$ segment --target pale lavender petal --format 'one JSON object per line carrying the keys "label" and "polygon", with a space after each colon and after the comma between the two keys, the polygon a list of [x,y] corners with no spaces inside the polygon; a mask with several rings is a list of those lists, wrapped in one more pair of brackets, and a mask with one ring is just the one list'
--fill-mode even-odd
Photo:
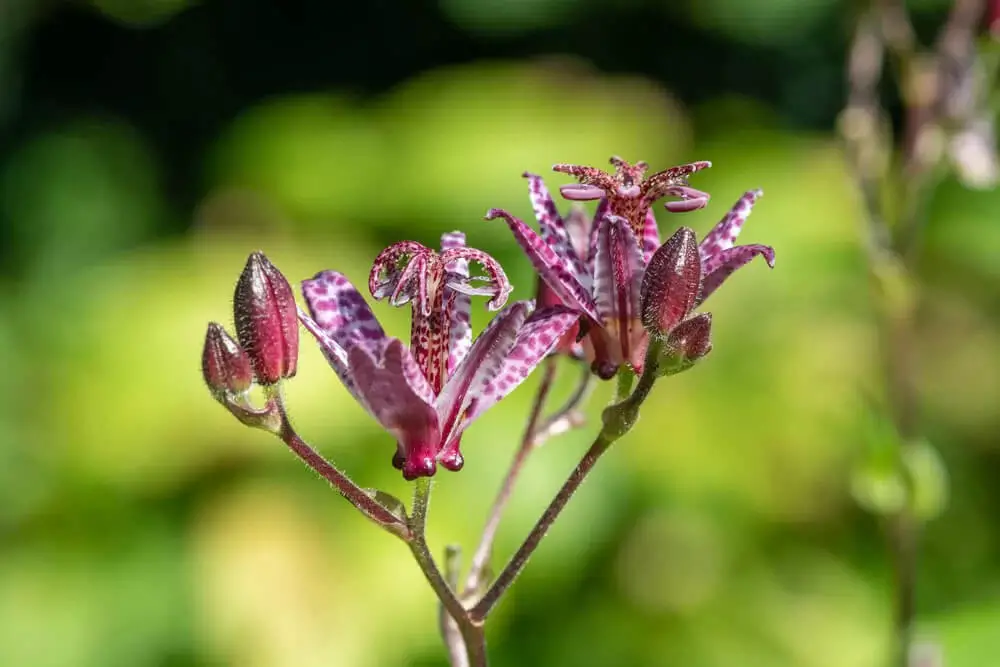
{"label": "pale lavender petal", "polygon": [[597,186],[580,184],[567,184],[560,187],[560,193],[565,199],[573,201],[584,201],[600,199],[605,196],[605,190]]}
{"label": "pale lavender petal", "polygon": [[[445,266],[448,278],[446,280],[445,307],[449,314],[449,333],[448,376],[452,375],[460,362],[467,354],[472,341],[471,320],[470,321],[471,303],[470,292],[463,289],[462,281],[468,279],[469,275],[468,259],[459,258],[453,260]],[[456,231],[442,235],[441,242],[442,252],[451,248],[465,247],[465,233]]]}
{"label": "pale lavender petal", "polygon": [[527,301],[520,301],[511,305],[496,316],[475,340],[468,354],[439,394],[436,405],[442,430],[442,442],[448,442],[458,435],[458,428],[463,414],[476,396],[474,390],[500,371],[505,357],[516,340],[517,331],[525,321],[532,304]]}
{"label": "pale lavender petal", "polygon": [[757,199],[761,197],[763,193],[759,188],[747,192],[736,202],[732,208],[722,219],[703,239],[700,245],[699,250],[703,262],[714,255],[733,247],[736,240]]}
{"label": "pale lavender petal", "polygon": [[773,248],[763,245],[754,244],[733,247],[712,255],[707,259],[703,260],[702,267],[704,277],[702,283],[702,289],[698,302],[698,306],[702,303],[735,271],[748,263],[755,257],[759,255],[764,257],[770,269],[774,267],[775,256]]}
{"label": "pale lavender petal", "polygon": [[414,360],[400,340],[389,338],[372,347],[356,346],[348,350],[350,368],[359,392],[363,396],[376,420],[395,437],[404,452],[403,473],[408,478],[433,474],[435,460],[441,441],[437,413],[429,402],[415,388],[413,383],[416,377],[422,378]]}
{"label": "pale lavender petal", "polygon": [[642,236],[641,241],[644,263],[648,263],[653,254],[660,247],[660,240],[657,222],[652,209],[648,209],[642,230]]}
{"label": "pale lavender petal", "polygon": [[621,345],[623,359],[631,359],[633,330],[637,327],[636,321],[639,316],[640,289],[645,266],[641,250],[626,219],[616,216],[607,216],[599,231],[596,261],[594,290],[597,307],[604,329]]}
{"label": "pale lavender petal", "polygon": [[611,205],[608,199],[604,197],[598,204],[596,208],[590,230],[589,243],[589,249],[587,258],[587,262],[591,275],[593,275],[597,252],[598,244],[598,234],[604,219],[611,214]]}
{"label": "pale lavender petal", "polygon": [[530,197],[536,218],[539,224],[540,235],[543,240],[556,250],[559,255],[567,261],[571,270],[581,283],[586,287],[589,281],[582,260],[575,249],[563,219],[559,214],[555,204],[541,176],[525,172],[524,177],[528,179]]}
{"label": "pale lavender petal", "polygon": [[473,388],[474,396],[473,402],[460,428],[465,427],[517,387],[553,349],[557,345],[564,335],[578,320],[580,314],[564,307],[556,306],[537,310],[527,319],[518,331],[513,345],[504,357],[499,372],[487,379],[481,388]]}
{"label": "pale lavender petal", "polygon": [[538,234],[519,219],[500,209],[491,209],[486,216],[487,220],[503,218],[508,225],[538,274],[552,289],[566,305],[580,311],[593,320],[598,321],[594,302],[587,290],[573,274],[566,260],[559,256],[556,251],[545,243]]}

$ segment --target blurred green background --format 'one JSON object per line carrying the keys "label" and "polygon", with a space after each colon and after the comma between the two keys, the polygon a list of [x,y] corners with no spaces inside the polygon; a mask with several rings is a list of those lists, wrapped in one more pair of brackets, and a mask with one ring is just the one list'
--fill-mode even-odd
{"label": "blurred green background", "polygon": [[[664,234],[683,222],[704,233],[746,188],[766,190],[742,238],[776,247],[777,269],[754,263],[713,296],[715,351],[702,366],[658,386],[636,431],[616,446],[567,510],[487,627],[495,665],[746,667],[876,667],[889,647],[892,578],[878,521],[851,500],[850,478],[871,431],[868,397],[879,393],[874,314],[859,237],[861,213],[834,130],[851,12],[841,0],[374,0],[368,3],[181,0],[1,1],[0,22],[0,667],[308,667],[446,664],[434,619],[434,599],[401,543],[369,526],[271,437],[241,427],[210,398],[199,377],[200,350],[207,320],[230,321],[232,288],[249,251],[262,248],[293,282],[333,267],[362,284],[372,257],[393,239],[410,238],[430,244],[455,227],[503,262],[521,298],[531,297],[534,278],[505,226],[481,220],[496,205],[530,217],[523,170],[546,172],[555,161],[604,165],[613,153],[660,168],[700,158],[715,162],[693,185],[713,193],[709,209],[679,217],[659,214]],[[921,273],[920,339],[922,426],[951,471],[949,507],[923,535],[919,602],[922,633],[942,643],[949,667],[1000,666],[1000,231],[997,192],[970,192],[948,179],[934,197]],[[303,435],[363,483],[406,497],[407,485],[388,464],[394,446],[343,390],[309,339],[303,338],[299,375],[288,386],[291,408]],[[434,548],[458,541],[470,552],[522,426],[537,376],[467,432],[465,471],[439,474],[429,528]],[[588,443],[611,387],[603,385],[591,401],[589,427],[551,442],[532,458],[500,534],[497,565],[515,548]],[[934,35],[948,3],[912,2],[918,26]],[[379,303],[376,312],[391,332],[405,336],[408,314]],[[568,395],[576,373],[567,365],[558,392]]]}

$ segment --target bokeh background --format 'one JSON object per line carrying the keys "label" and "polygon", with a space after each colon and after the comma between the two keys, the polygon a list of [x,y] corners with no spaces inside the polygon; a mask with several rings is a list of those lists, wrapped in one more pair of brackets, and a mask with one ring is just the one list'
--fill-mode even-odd
{"label": "bokeh background", "polygon": [[[375,0],[365,3],[180,0],[0,1],[0,665],[4,667],[444,666],[432,595],[401,544],[363,521],[271,437],[241,427],[210,398],[199,377],[200,349],[207,320],[230,321],[232,288],[249,251],[262,248],[293,282],[334,266],[361,283],[376,252],[404,237],[428,243],[455,227],[503,262],[521,298],[531,297],[534,278],[504,225],[481,221],[487,207],[501,206],[531,217],[522,170],[546,172],[554,161],[603,165],[613,153],[660,168],[698,158],[715,162],[694,184],[714,194],[710,207],[682,218],[659,215],[666,234],[682,222],[704,233],[746,188],[766,190],[742,238],[776,247],[777,269],[755,262],[713,297],[715,352],[698,369],[659,384],[637,429],[608,456],[564,514],[488,627],[495,665],[747,667],[876,667],[889,649],[892,577],[878,520],[852,499],[852,474],[878,426],[869,406],[879,390],[874,313],[859,236],[862,217],[835,131],[852,12],[840,0]],[[934,196],[920,270],[924,289],[920,320],[922,426],[950,472],[946,509],[924,532],[920,577],[921,633],[941,643],[950,667],[1000,666],[1000,260],[999,194],[968,190],[949,178]],[[407,496],[407,485],[388,464],[394,446],[344,391],[305,337],[299,373],[287,388],[302,434],[363,484]],[[537,378],[532,379],[467,433],[465,471],[439,474],[429,529],[433,546],[459,542],[470,552],[517,439]],[[611,387],[604,385],[591,401],[589,426],[549,443],[532,458],[500,534],[497,565],[514,549],[588,443]],[[911,2],[918,26],[930,37],[944,19],[945,0]],[[405,334],[408,314],[378,303],[375,310],[391,332]],[[566,365],[557,392],[568,394],[577,375]]]}

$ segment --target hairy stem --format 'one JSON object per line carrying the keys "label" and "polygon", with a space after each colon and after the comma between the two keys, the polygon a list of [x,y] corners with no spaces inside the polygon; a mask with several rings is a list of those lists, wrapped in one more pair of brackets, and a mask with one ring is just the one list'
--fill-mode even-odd
{"label": "hairy stem", "polygon": [[365,490],[358,486],[334,465],[323,457],[300,437],[291,424],[279,390],[275,390],[269,401],[269,406],[278,411],[280,418],[280,428],[277,434],[282,440],[305,464],[322,477],[346,499],[360,511],[374,521],[405,540],[410,540],[410,532],[404,520],[394,514],[386,507],[369,495]]}
{"label": "hairy stem", "polygon": [[[427,514],[429,506],[431,487],[430,479],[421,477],[415,483],[413,506],[409,523],[412,538],[408,543],[415,559],[448,615],[454,620],[465,646],[468,667],[487,667],[488,663],[485,642],[485,637],[481,623],[474,622],[469,613],[460,602],[437,566],[427,544],[425,535]],[[446,645],[449,638],[445,635]]]}
{"label": "hairy stem", "polygon": [[474,553],[465,585],[466,594],[473,592],[480,586],[483,575],[491,557],[496,534],[514,487],[525,462],[535,446],[535,435],[544,405],[552,387],[556,373],[556,360],[553,355],[546,360],[542,378],[520,443],[491,508],[479,543]]}
{"label": "hairy stem", "polygon": [[473,619],[480,622],[484,620],[502,596],[517,577],[564,508],[602,455],[612,442],[600,434],[582,458],[537,522],[523,543],[479,602],[469,612]]}

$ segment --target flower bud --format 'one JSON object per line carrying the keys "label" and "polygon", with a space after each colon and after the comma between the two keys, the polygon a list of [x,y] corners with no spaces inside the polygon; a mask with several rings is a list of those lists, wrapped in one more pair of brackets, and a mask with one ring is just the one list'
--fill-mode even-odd
{"label": "flower bud", "polygon": [[295,376],[298,351],[298,331],[297,310],[291,286],[278,269],[260,251],[251,254],[236,286],[234,297],[234,314],[238,340],[248,355],[257,380],[262,385],[274,384],[281,379]]}
{"label": "flower bud", "polygon": [[707,355],[712,350],[711,335],[711,313],[702,313],[685,320],[673,328],[663,344],[655,346],[657,357],[657,376],[663,376],[672,375],[687,370],[699,360]]}
{"label": "flower bud", "polygon": [[695,306],[701,283],[701,264],[696,235],[690,228],[682,227],[652,254],[643,278],[640,294],[640,308],[642,323],[646,330],[654,335],[666,335],[686,317]]}
{"label": "flower bud", "polygon": [[230,394],[239,394],[249,389],[253,379],[253,373],[248,355],[220,324],[213,322],[208,325],[203,349],[202,362],[203,377],[211,392],[220,400]]}

